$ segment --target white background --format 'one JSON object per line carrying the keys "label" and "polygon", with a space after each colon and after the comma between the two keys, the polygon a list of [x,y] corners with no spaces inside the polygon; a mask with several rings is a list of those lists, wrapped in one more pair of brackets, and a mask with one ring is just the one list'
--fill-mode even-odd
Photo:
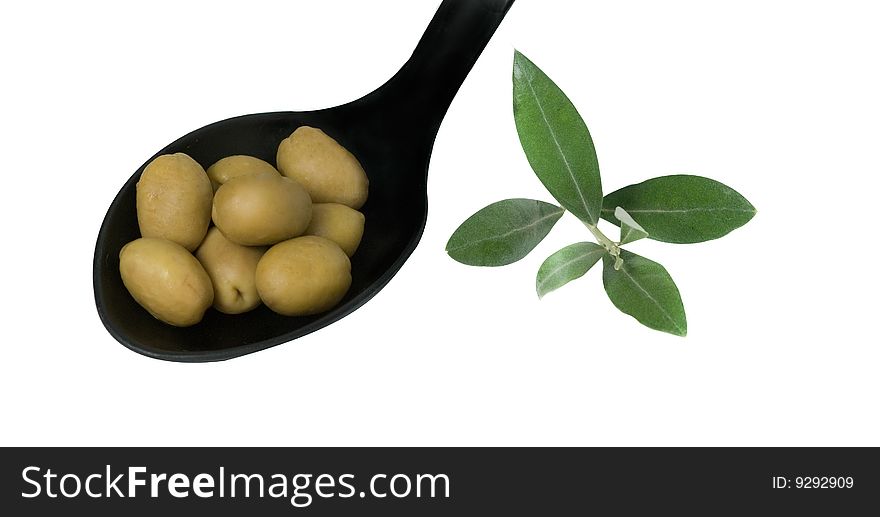
{"label": "white background", "polygon": [[[150,360],[121,347],[103,329],[93,305],[91,260],[95,238],[107,207],[121,185],[146,158],[173,139],[215,120],[252,112],[313,109],[348,102],[378,87],[406,61],[439,1],[285,1],[235,2],[7,2],[0,8],[2,185],[3,282],[0,381],[4,445],[879,445],[876,217],[880,132],[879,9],[873,1],[600,1],[518,0],[462,88],[439,133],[430,172],[430,215],[422,242],[396,278],[368,304],[344,320],[303,339],[221,364],[176,364]],[[568,214],[530,257],[503,269],[466,268],[445,256],[444,243],[460,222],[483,205],[507,197],[534,197],[550,201],[519,149],[511,112],[511,66],[514,47],[528,55],[568,93],[592,130],[607,191],[657,175],[687,172],[719,179],[743,193],[760,211],[751,223],[721,240],[689,247],[641,241],[630,248],[666,265],[682,290],[691,335],[682,339],[648,330],[614,309],[605,296],[598,271],[538,301],[533,276],[546,255],[569,243],[590,238]]]}

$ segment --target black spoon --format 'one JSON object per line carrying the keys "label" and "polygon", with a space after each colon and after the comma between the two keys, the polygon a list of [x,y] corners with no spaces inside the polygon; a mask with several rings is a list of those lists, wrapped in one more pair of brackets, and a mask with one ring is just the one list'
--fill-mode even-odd
{"label": "black spoon", "polygon": [[360,307],[388,283],[416,247],[425,226],[427,211],[426,183],[428,166],[435,137],[450,103],[514,0],[444,0],[408,62],[394,77],[377,90],[356,101],[333,108],[309,112],[282,112],[246,115],[214,123],[182,137],[156,154],[185,152],[205,167],[228,155],[249,154],[274,163],[277,145],[301,125],[319,127],[358,157],[370,179],[369,200],[363,208],[367,223],[362,243],[352,259],[352,286],[343,301],[328,313],[309,317],[283,317],[263,307],[242,315],[228,316],[209,309],[201,323],[189,328],[176,328],[157,321],[135,302],[123,285],[119,272],[119,252],[123,245],[139,237],[135,201],[135,185],[149,160],[136,171],[118,193],[107,212],[97,239],[93,265],[95,300],[100,318],[111,335],[126,347],[153,358],[186,362],[203,362],[229,359],[293,340],[335,322]]}

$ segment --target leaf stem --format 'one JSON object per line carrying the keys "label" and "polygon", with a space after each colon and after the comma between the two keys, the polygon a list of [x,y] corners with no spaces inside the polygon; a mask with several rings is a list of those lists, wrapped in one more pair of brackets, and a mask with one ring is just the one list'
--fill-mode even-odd
{"label": "leaf stem", "polygon": [[620,248],[618,244],[614,242],[609,238],[595,225],[584,223],[587,228],[594,236],[597,240],[599,244],[603,246],[608,252],[611,255],[615,258],[614,269],[618,271],[624,262],[620,256]]}

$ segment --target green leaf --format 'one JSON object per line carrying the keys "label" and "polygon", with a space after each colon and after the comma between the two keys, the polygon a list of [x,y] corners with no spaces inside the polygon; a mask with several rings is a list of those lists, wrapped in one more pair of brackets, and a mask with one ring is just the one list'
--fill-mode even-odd
{"label": "green leaf", "polygon": [[603,280],[606,292],[613,303],[619,310],[633,317],[647,327],[680,336],[685,336],[687,332],[686,316],[678,289],[669,274],[662,265],[635,254],[621,250],[622,265],[618,271],[614,267],[614,258],[607,254],[604,259]]}
{"label": "green leaf", "polygon": [[503,266],[520,260],[539,244],[563,214],[564,210],[558,206],[540,201],[528,199],[509,199],[491,204],[477,212],[461,224],[448,241],[446,248],[449,255],[458,262],[475,266]]}
{"label": "green leaf", "polygon": [[520,141],[530,164],[539,179],[562,206],[584,222],[595,225],[600,218],[602,203],[602,191],[598,162],[593,142],[586,125],[571,102],[557,85],[521,53],[515,52],[513,71],[513,98],[514,116]]}
{"label": "green leaf", "polygon": [[621,234],[620,239],[620,244],[627,244],[648,237],[649,234],[621,207],[617,207],[614,212],[614,216],[620,221]]}
{"label": "green leaf", "polygon": [[605,252],[603,246],[590,242],[583,242],[570,245],[558,251],[546,259],[539,269],[536,280],[536,288],[539,298],[550,292],[559,288],[571,281],[581,277],[594,265],[599,261]]}
{"label": "green leaf", "polygon": [[615,224],[620,225],[620,220],[614,216],[615,207],[621,207],[638,220],[651,239],[673,243],[698,243],[719,238],[747,223],[756,213],[756,209],[741,195],[730,187],[709,178],[690,175],[672,175],[650,179],[641,183],[625,187],[605,196],[602,217]]}

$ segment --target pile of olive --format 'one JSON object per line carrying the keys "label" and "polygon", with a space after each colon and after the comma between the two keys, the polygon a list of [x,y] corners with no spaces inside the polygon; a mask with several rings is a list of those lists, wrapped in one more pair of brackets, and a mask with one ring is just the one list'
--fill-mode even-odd
{"label": "pile of olive", "polygon": [[138,303],[159,320],[177,327],[197,324],[211,305],[225,314],[240,314],[256,308],[262,301],[273,311],[290,316],[309,315],[327,311],[340,301],[351,286],[351,258],[361,242],[366,218],[358,211],[367,199],[368,179],[359,161],[347,150],[319,129],[303,126],[281,142],[276,155],[277,167],[252,156],[227,156],[206,169],[184,153],[158,156],[147,165],[137,185],[137,218],[142,237],[124,246],[120,253],[120,272],[124,285]]}

